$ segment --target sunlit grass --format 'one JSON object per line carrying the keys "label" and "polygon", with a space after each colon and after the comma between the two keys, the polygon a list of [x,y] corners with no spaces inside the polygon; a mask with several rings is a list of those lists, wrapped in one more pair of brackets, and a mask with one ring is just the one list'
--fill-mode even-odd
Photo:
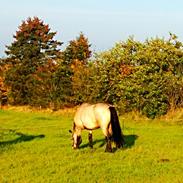
{"label": "sunlit grass", "polygon": [[120,118],[121,123],[127,144],[124,149],[115,151],[114,153],[105,153],[104,137],[100,129],[94,131],[94,149],[88,148],[87,132],[83,132],[83,142],[79,150],[72,150],[71,145],[71,137],[68,131],[72,126],[72,113],[67,114],[67,112],[59,113],[46,112],[24,111],[16,111],[12,110],[0,110],[0,182],[5,183],[9,183],[14,182],[19,183],[24,182],[29,183],[51,182],[55,183],[60,182],[89,182],[104,182],[108,183],[113,182],[172,182],[182,182],[183,178],[183,126],[174,124],[169,125],[167,121],[139,121],[127,120]]}

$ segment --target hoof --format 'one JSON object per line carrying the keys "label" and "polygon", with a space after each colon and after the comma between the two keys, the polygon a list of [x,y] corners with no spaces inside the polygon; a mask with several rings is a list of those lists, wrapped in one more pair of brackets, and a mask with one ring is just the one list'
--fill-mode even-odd
{"label": "hoof", "polygon": [[93,145],[89,145],[90,148],[93,149]]}
{"label": "hoof", "polygon": [[106,147],[105,152],[112,152],[112,148],[109,149],[107,148]]}

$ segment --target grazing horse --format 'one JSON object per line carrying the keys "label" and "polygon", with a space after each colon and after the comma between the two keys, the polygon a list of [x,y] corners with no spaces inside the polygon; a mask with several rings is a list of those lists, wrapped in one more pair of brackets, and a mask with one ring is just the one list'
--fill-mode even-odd
{"label": "grazing horse", "polygon": [[112,141],[116,144],[116,148],[118,148],[123,147],[124,143],[124,139],[119,122],[119,120],[115,108],[111,105],[105,103],[101,103],[93,104],[83,103],[78,109],[75,114],[74,118],[73,131],[69,130],[72,134],[73,144],[73,148],[76,149],[78,148],[82,141],[81,135],[81,131],[85,129],[90,131],[88,137],[89,141],[89,145],[92,149],[93,148],[92,139],[92,130],[96,129],[101,128],[104,135],[106,139],[106,150],[104,150],[108,152],[112,152],[111,140]]}

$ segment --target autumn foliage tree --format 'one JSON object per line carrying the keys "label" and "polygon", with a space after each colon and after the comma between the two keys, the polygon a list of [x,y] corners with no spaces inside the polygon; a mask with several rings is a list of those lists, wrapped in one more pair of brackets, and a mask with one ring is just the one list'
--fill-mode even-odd
{"label": "autumn foliage tree", "polygon": [[53,39],[56,33],[57,32],[51,32],[49,25],[47,25],[37,17],[29,18],[20,25],[14,36],[14,42],[9,46],[7,46],[6,55],[7,53],[9,63],[11,64],[11,69],[7,72],[6,77],[6,81],[7,85],[11,87],[11,96],[14,104],[29,104],[31,103],[35,88],[37,88],[39,83],[36,76],[38,72],[38,68],[44,66],[48,61],[52,61],[57,58],[60,53],[59,51],[59,47],[62,43]]}
{"label": "autumn foliage tree", "polygon": [[0,59],[0,107],[1,107],[7,104],[8,100],[8,89],[5,84],[4,81],[5,73],[8,68],[8,65],[5,65],[3,59]]}

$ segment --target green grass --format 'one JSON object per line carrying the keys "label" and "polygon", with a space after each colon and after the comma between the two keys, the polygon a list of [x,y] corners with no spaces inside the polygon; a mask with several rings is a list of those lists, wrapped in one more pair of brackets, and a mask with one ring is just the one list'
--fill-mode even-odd
{"label": "green grass", "polygon": [[87,132],[83,131],[83,142],[79,150],[73,150],[71,147],[71,136],[68,131],[72,125],[72,116],[68,115],[55,115],[50,113],[26,112],[19,112],[12,110],[0,110],[0,183],[44,183],[51,182],[56,183],[83,182],[92,183],[97,182],[102,183],[141,182],[171,182],[182,182],[183,178],[183,126],[165,122],[152,121],[146,122],[129,121],[121,118],[121,123],[127,144],[124,149],[115,151],[114,153],[105,153],[104,137],[100,129],[94,131],[94,149],[90,149],[87,145]]}

